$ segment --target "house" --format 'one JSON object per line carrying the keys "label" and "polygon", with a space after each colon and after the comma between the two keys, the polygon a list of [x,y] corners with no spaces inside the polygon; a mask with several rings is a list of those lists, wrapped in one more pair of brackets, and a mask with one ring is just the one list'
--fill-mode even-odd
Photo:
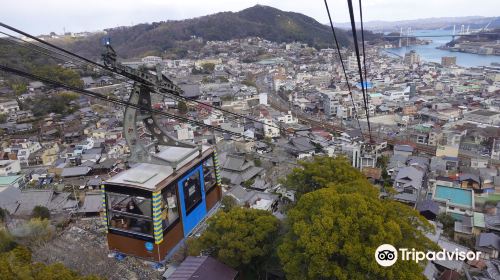
{"label": "house", "polygon": [[388,165],[387,164],[387,169],[388,175],[392,176],[393,174],[397,174],[400,168],[405,167],[407,162],[408,156],[399,154],[394,154],[390,159]]}
{"label": "house", "polygon": [[500,233],[500,201],[493,210],[493,213],[489,214],[487,214],[484,216],[486,228],[490,231]]}
{"label": "house", "polygon": [[71,167],[63,168],[60,176],[63,177],[72,177],[85,176],[93,169],[87,166],[80,166],[78,167]]}
{"label": "house", "polygon": [[418,198],[418,194],[422,188],[422,186],[424,179],[425,173],[421,169],[411,166],[407,166],[409,167],[404,167],[399,170],[394,180],[394,187],[398,193],[394,197],[395,199],[406,203],[415,204]]}
{"label": "house", "polygon": [[164,279],[169,280],[236,280],[239,274],[238,271],[228,266],[209,256],[189,256],[173,271],[169,269],[163,274]]}
{"label": "house", "polygon": [[233,186],[230,191],[227,192],[227,195],[233,197],[236,201],[238,205],[256,209],[264,210],[272,212],[276,210],[277,205],[279,201],[279,196],[274,194],[254,190],[250,190],[245,188],[241,186]]}
{"label": "house", "polygon": [[459,176],[460,187],[467,189],[471,189],[475,191],[475,192],[480,191],[481,191],[481,182],[479,176],[474,174],[466,173],[464,173]]}
{"label": "house", "polygon": [[429,220],[435,220],[437,216],[439,213],[439,204],[431,200],[427,199],[418,204],[417,209],[422,216]]}
{"label": "house", "polygon": [[458,242],[459,240],[464,239],[469,239],[475,236],[478,236],[481,232],[481,231],[485,229],[485,219],[483,213],[474,212],[472,216],[463,216],[461,220],[456,220],[454,226],[454,240]]}
{"label": "house", "polygon": [[253,178],[263,171],[264,169],[260,167],[256,167],[253,162],[246,159],[243,156],[232,154],[226,156],[224,161],[222,161],[224,156],[220,156],[221,162],[224,162],[221,167],[221,177],[226,178],[230,180],[231,184],[238,185],[244,182]]}
{"label": "house", "polygon": [[0,176],[5,176],[18,174],[21,170],[20,160],[0,160]]}
{"label": "house", "polygon": [[500,113],[495,111],[479,109],[468,113],[464,116],[464,120],[465,120],[472,123],[476,123],[488,125],[498,125],[500,122]]}
{"label": "house", "polygon": [[14,213],[17,209],[19,206],[19,199],[21,195],[21,191],[19,188],[12,186],[2,186],[4,187],[0,187],[0,208],[6,210],[10,213]]}
{"label": "house", "polygon": [[0,114],[4,114],[8,115],[15,112],[20,110],[19,106],[17,102],[18,101],[12,100],[14,101],[10,101],[0,102]]}
{"label": "house", "polygon": [[33,209],[37,206],[42,206],[48,208],[51,213],[59,213],[65,211],[74,211],[77,207],[77,202],[69,197],[70,193],[58,192],[51,190],[28,190],[26,191],[22,191],[18,201],[19,201],[19,206],[13,214],[17,216],[28,216],[32,214]]}
{"label": "house", "polygon": [[301,159],[312,156],[314,155],[316,150],[316,146],[312,144],[310,138],[304,136],[300,136],[298,137],[292,137],[289,142],[288,149],[291,154],[295,156],[299,159]]}
{"label": "house", "polygon": [[[458,272],[462,272],[464,268],[465,264],[464,261],[457,259],[447,259],[443,260],[437,260],[431,261],[439,267],[441,267],[445,269],[453,270]],[[440,238],[437,242],[439,247],[443,249],[448,252],[466,253],[470,251],[470,249],[466,247],[460,245],[454,242],[449,241],[445,239]]]}
{"label": "house", "polygon": [[21,175],[13,175],[9,176],[0,176],[0,187],[12,187],[19,188],[23,187],[26,182],[25,181],[25,176]]}
{"label": "house", "polygon": [[102,210],[103,210],[102,203],[102,195],[99,191],[99,193],[86,193],[83,204],[78,210],[78,213],[83,214],[88,216],[92,215],[93,216],[99,215]]}
{"label": "house", "polygon": [[436,185],[434,189],[433,196],[433,200],[439,203],[446,213],[450,213],[455,219],[461,220],[463,216],[469,216],[473,215],[472,211],[474,208],[474,198],[473,191],[469,189],[465,189],[440,185]]}
{"label": "house", "polygon": [[412,155],[414,150],[415,149],[411,146],[407,145],[395,145],[393,151],[394,149],[394,155],[400,155],[405,156],[407,157]]}
{"label": "house", "polygon": [[494,233],[481,233],[478,237],[476,241],[475,249],[480,252],[482,252],[481,257],[485,259],[494,259],[498,258],[500,249],[500,236]]}

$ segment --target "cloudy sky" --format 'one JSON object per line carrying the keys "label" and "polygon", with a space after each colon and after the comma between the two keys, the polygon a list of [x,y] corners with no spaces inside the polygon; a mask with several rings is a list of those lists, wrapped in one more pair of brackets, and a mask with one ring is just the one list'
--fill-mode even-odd
{"label": "cloudy sky", "polygon": [[[0,0],[3,2],[0,9],[0,21],[26,31],[33,34],[46,34],[52,31],[60,34],[64,30],[73,32],[82,31],[93,31],[111,27],[166,20],[176,20],[200,16],[223,11],[238,11],[257,4],[268,5],[287,11],[299,12],[310,16],[323,23],[327,21],[323,0],[259,0],[255,1],[229,0],[183,0],[179,1],[167,0],[87,0],[83,1],[63,0]],[[500,7],[497,0],[364,0],[363,5],[363,15],[365,20],[398,20],[437,17],[476,16],[500,16]],[[348,13],[346,0],[328,0],[335,22],[348,22]]]}

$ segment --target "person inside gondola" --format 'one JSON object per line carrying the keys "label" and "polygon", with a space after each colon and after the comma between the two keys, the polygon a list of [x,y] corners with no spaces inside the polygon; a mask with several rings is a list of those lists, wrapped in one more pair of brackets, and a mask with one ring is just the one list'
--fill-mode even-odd
{"label": "person inside gondola", "polygon": [[136,204],[133,200],[130,200],[127,205],[126,211],[129,213],[140,215],[143,215],[143,213]]}

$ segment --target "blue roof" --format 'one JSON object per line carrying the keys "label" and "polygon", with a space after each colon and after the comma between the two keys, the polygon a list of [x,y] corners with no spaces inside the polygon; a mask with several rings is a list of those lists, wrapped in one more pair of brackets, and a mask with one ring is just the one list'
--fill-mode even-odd
{"label": "blue roof", "polygon": [[[370,82],[364,81],[363,83],[365,87],[365,89],[369,89],[373,88],[373,86],[372,82]],[[362,87],[361,81],[360,83],[359,81],[356,85],[357,88],[361,89]]]}
{"label": "blue roof", "polygon": [[452,204],[460,206],[473,207],[472,202],[473,204],[473,194],[472,190],[451,187],[439,185],[437,185],[435,190],[434,199],[442,201],[448,201]]}
{"label": "blue roof", "polygon": [[15,183],[19,180],[23,178],[23,176],[21,175],[13,175],[9,176],[0,176],[0,185],[3,186],[7,186]]}

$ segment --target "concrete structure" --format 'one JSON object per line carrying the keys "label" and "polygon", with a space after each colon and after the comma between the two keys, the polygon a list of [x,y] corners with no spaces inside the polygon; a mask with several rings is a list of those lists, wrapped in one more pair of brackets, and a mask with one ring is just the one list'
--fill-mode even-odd
{"label": "concrete structure", "polygon": [[456,57],[453,56],[451,57],[446,56],[441,58],[441,65],[444,67],[456,66]]}
{"label": "concrete structure", "polygon": [[19,174],[17,173],[21,172],[21,168],[20,161],[18,160],[0,160],[0,176],[5,176]]}

